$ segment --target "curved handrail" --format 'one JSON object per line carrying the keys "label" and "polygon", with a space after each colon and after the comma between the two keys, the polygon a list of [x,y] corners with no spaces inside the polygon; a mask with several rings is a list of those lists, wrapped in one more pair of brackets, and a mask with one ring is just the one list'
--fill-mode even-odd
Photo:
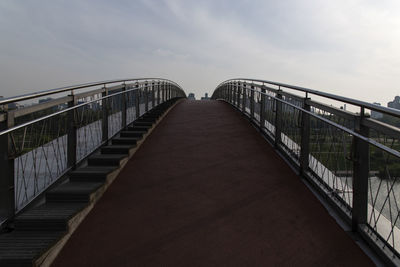
{"label": "curved handrail", "polygon": [[96,86],[109,84],[123,82],[131,82],[138,81],[155,80],[169,82],[184,91],[178,84],[168,79],[160,78],[131,78],[127,79],[122,79],[110,80],[95,82],[80,84],[71,86],[67,86],[58,88],[50,89],[22,95],[11,97],[0,99],[0,105],[3,105],[15,102],[27,100],[35,98],[54,94],[80,89]]}
{"label": "curved handrail", "polygon": [[291,89],[311,94],[346,103],[365,108],[390,115],[396,116],[400,116],[400,111],[392,108],[375,105],[367,102],[354,99],[333,94],[320,91],[313,89],[292,85],[287,84],[283,83],[260,79],[240,78],[233,78],[220,83],[215,90],[222,85],[230,82],[239,81],[246,81],[263,83]]}

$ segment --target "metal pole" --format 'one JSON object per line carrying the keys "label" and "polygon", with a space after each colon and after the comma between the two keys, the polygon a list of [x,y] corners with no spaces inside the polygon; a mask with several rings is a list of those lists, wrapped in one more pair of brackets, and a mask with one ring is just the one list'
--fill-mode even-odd
{"label": "metal pole", "polygon": [[[302,175],[305,175],[307,170],[308,170],[309,164],[309,153],[310,131],[310,115],[302,112],[301,115],[301,136],[300,167],[300,171]],[[309,98],[305,98],[303,101],[303,107],[306,111],[310,111],[310,106],[308,103]]]}
{"label": "metal pole", "polygon": [[148,84],[146,80],[144,87],[145,104],[145,112],[148,112],[149,105],[147,104],[149,104],[148,93]]}
{"label": "metal pole", "polygon": [[[14,155],[11,143],[11,137],[12,133],[0,136],[0,168],[1,172],[0,179],[0,222],[7,219],[8,221],[12,220],[15,214],[15,189],[14,184],[15,180],[14,173]],[[7,112],[7,117],[6,121],[0,123],[0,131],[5,130],[14,126],[14,117],[12,112]]]}
{"label": "metal pole", "polygon": [[236,99],[236,103],[235,105],[239,110],[240,104],[240,92],[239,83],[235,83],[236,91],[236,97],[235,95]]}
{"label": "metal pole", "polygon": [[246,109],[245,110],[246,106],[246,93],[247,95],[246,88],[246,83],[243,84],[242,97],[243,95],[242,102],[242,112],[245,113]]}
{"label": "metal pole", "polygon": [[255,107],[254,103],[255,99],[254,98],[255,94],[254,96],[254,84],[252,84],[251,87],[251,95],[250,108],[250,112],[251,120],[254,120],[254,105]]}
{"label": "metal pole", "polygon": [[[368,192],[369,164],[370,159],[369,152],[369,144],[366,142],[356,137],[353,137],[354,146],[353,147],[354,151],[353,152],[354,157],[353,168],[354,168],[353,175],[353,198],[352,221],[352,230],[357,231],[359,225],[365,224],[367,223],[368,209]],[[363,106],[360,113],[357,132],[364,136],[368,138],[369,136],[369,128],[363,125],[363,121],[365,117],[365,112]]]}
{"label": "metal pole", "polygon": [[136,90],[134,90],[135,104],[135,108],[136,112],[135,110],[136,119],[139,118],[140,114],[140,93],[139,84],[138,81],[135,85]]}
{"label": "metal pole", "polygon": [[161,104],[160,103],[160,99],[161,101],[160,96],[160,82],[158,82],[157,87],[157,105]]}
{"label": "metal pole", "polygon": [[[68,119],[67,126],[68,124],[67,135],[67,163],[68,167],[75,169],[77,160],[77,124],[76,109],[72,109],[74,110],[69,111],[67,115]],[[72,100],[68,103],[68,107],[74,107],[77,103],[78,99],[73,93],[69,96],[72,96]]]}
{"label": "metal pole", "polygon": [[154,108],[155,104],[155,83],[153,80],[151,88],[152,100],[152,108]]}
{"label": "metal pole", "polygon": [[262,132],[265,125],[265,117],[266,99],[266,95],[265,97],[266,90],[264,86],[261,89],[261,97],[260,114],[260,129]]}
{"label": "metal pole", "polygon": [[[281,142],[281,129],[282,111],[282,102],[279,101],[275,99],[274,101],[275,103],[275,147],[278,148]],[[276,95],[276,96],[278,99],[282,99],[282,95],[281,92],[283,92],[279,89]]]}
{"label": "metal pole", "polygon": [[[109,122],[108,124],[109,110],[109,99],[107,98],[102,100],[102,109],[103,113],[102,126],[102,133],[103,133],[102,137],[102,141],[107,141],[108,139],[108,130]],[[108,90],[106,86],[104,86],[104,91],[102,94],[103,98],[104,97],[108,95]]]}
{"label": "metal pole", "polygon": [[[126,127],[127,121],[127,94],[125,93],[124,92],[121,96],[121,121],[122,119],[121,127],[124,128]],[[124,82],[123,86],[122,91],[126,92],[127,88],[127,86]]]}

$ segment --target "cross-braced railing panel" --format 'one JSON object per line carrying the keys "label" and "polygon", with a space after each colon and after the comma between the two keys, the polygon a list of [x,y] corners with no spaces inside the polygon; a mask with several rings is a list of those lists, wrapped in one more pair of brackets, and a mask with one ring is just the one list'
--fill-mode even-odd
{"label": "cross-braced railing panel", "polygon": [[17,211],[27,204],[34,196],[39,194],[43,189],[53,183],[58,177],[64,173],[67,165],[67,143],[66,132],[68,125],[68,119],[66,114],[60,114],[19,129],[10,133],[11,147],[14,159],[15,191],[15,204]]}
{"label": "cross-braced railing panel", "polygon": [[[126,126],[145,113],[159,104],[176,97],[185,97],[185,93],[176,83],[163,79],[130,79],[83,85],[40,92],[32,95],[50,95],[54,93],[66,92],[70,94],[59,99],[50,99],[44,103],[20,109],[7,111],[6,116],[0,116],[0,119],[8,118],[4,121],[0,121],[2,128],[0,132],[0,143],[3,156],[0,165],[4,167],[5,174],[1,177],[0,198],[0,224],[11,218],[61,177],[69,170],[82,161]],[[30,95],[14,98],[21,101],[35,97]],[[80,94],[75,94],[76,90],[92,88]],[[12,102],[13,98],[0,100],[5,103]]]}
{"label": "cross-braced railing panel", "polygon": [[[332,204],[336,206],[345,219],[350,222],[354,231],[361,231],[368,242],[380,247],[379,251],[388,262],[398,261],[400,253],[400,166],[400,111],[390,109],[360,101],[305,88],[263,80],[241,79],[232,79],[222,83],[215,89],[212,98],[229,102],[249,118],[281,153],[307,180],[319,188],[321,193],[325,194]],[[366,112],[368,110],[381,114],[381,120],[371,119]],[[358,109],[358,112],[346,111],[346,103]],[[310,98],[311,94],[319,97],[318,102]],[[336,107],[331,103],[342,103],[341,107]],[[322,97],[327,103],[319,102]]]}

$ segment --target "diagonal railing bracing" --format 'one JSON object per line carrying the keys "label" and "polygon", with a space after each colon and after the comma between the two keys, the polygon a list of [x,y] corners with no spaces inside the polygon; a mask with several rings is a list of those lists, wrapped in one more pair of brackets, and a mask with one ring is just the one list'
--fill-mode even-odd
{"label": "diagonal railing bracing", "polygon": [[[169,80],[157,78],[140,78],[103,81],[72,86],[38,92],[15,97],[0,99],[0,105],[2,109],[0,113],[0,165],[2,172],[0,180],[0,225],[4,225],[36,198],[41,195],[64,175],[78,164],[82,163],[88,156],[114,136],[121,130],[151,109],[173,98],[186,96],[182,88],[177,84]],[[17,103],[26,103],[40,97],[48,97],[35,104],[29,103],[22,108],[8,109]]]}
{"label": "diagonal railing bracing", "polygon": [[211,98],[223,100],[231,104],[248,117],[295,169],[313,185],[337,210],[355,231],[360,233],[364,238],[390,265],[399,264],[400,243],[400,129],[395,126],[400,126],[400,111],[341,96],[326,93],[306,88],[264,80],[239,78],[222,82],[215,90]]}

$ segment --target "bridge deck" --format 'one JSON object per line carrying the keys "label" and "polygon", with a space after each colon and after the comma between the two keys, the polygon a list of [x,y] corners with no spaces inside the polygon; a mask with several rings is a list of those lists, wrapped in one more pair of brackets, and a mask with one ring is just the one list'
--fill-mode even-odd
{"label": "bridge deck", "polygon": [[177,105],[158,126],[129,162],[116,180],[70,239],[55,261],[53,266],[77,266],[87,264],[93,266],[135,266],[152,265],[161,266],[276,265],[372,266],[372,262],[338,225],[315,197],[261,136],[241,115],[225,103],[213,101],[186,101]]}

